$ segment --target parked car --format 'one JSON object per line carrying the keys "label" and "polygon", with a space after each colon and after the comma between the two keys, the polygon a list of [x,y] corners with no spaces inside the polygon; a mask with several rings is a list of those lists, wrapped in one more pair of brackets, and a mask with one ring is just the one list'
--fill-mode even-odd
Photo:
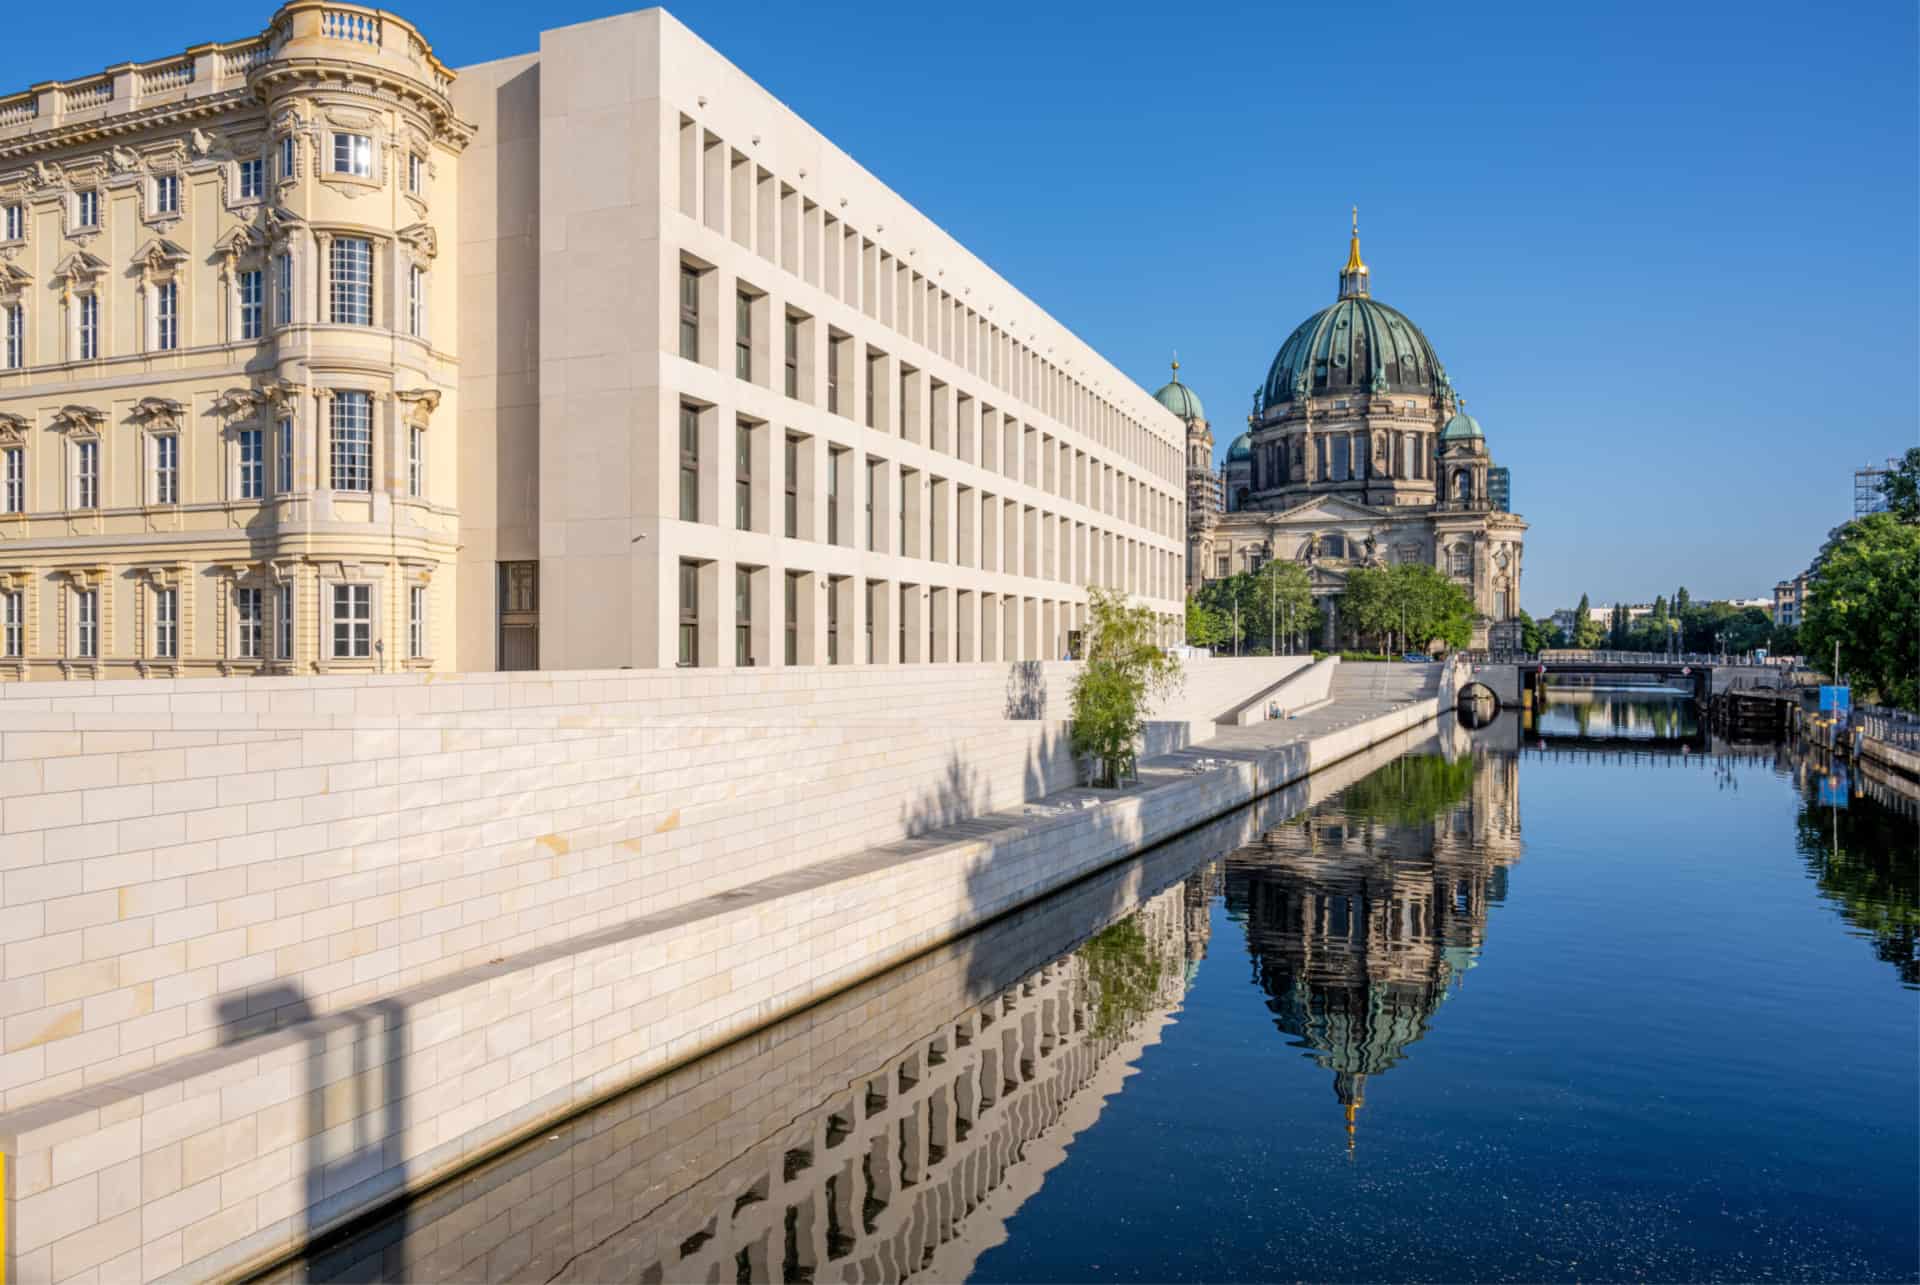
{"label": "parked car", "polygon": [[1420,664],[1431,663],[1431,658],[1425,654],[1408,652],[1403,654],[1402,658],[1405,663],[1414,664]]}

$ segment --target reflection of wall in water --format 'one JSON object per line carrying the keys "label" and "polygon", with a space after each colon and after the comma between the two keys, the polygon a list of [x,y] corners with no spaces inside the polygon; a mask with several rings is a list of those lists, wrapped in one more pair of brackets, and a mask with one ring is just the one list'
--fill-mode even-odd
{"label": "reflection of wall in water", "polygon": [[[1414,823],[1349,812],[1352,790],[1230,855],[1224,865],[1228,911],[1244,922],[1257,976],[1279,1027],[1335,1075],[1335,1094],[1345,1110],[1350,1146],[1368,1078],[1395,1066],[1473,961],[1484,941],[1489,904],[1506,898],[1506,868],[1521,857],[1517,759],[1493,753],[1470,759],[1474,775],[1463,796],[1429,820]],[[1406,758],[1368,779],[1391,787],[1395,773],[1419,762]]]}
{"label": "reflection of wall in water", "polygon": [[[934,970],[830,1015],[803,1035],[778,1042],[755,1036],[713,1056],[717,1068],[648,1084],[575,1123],[591,1127],[550,1159],[535,1158],[496,1192],[466,1202],[384,1253],[387,1278],[687,1281],[897,1281],[922,1271],[939,1280],[963,1277],[979,1253],[1004,1237],[999,1226],[1036,1189],[1068,1139],[1090,1124],[1185,994],[1190,964],[1205,953],[1207,886],[1189,879],[1142,903],[1126,936],[1131,970],[1118,1026],[1111,994],[1102,1008],[1101,967],[1087,963],[1094,942],[1041,967],[989,999],[950,1017],[956,987],[964,988],[970,960],[958,950]],[[902,1048],[900,1030],[925,1032]],[[1103,1011],[1114,1033],[1096,1034]],[[841,1086],[821,1101],[822,1080]]]}

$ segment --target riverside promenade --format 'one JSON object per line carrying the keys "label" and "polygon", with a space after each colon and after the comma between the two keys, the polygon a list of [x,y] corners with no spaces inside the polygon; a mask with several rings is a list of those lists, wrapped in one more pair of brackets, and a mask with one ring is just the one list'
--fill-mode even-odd
{"label": "riverside promenade", "polygon": [[[572,931],[414,983],[381,989],[365,1002],[309,1011],[298,988],[267,982],[255,987],[242,1014],[271,1014],[272,1025],[0,1116],[0,1149],[6,1156],[9,1280],[204,1279],[257,1267],[390,1198],[428,1186],[572,1112],[830,996],[1072,882],[1430,721],[1451,706],[1452,668],[1330,664],[1296,717],[1225,726],[1177,721],[1174,750],[1145,758],[1126,789],[1051,788],[987,810],[963,760],[952,756],[946,780],[901,819],[907,834],[826,860],[806,860],[653,910],[604,915],[599,926]],[[1290,680],[1301,667],[1239,668],[1200,669],[1205,698]],[[533,875],[564,879],[567,843],[551,831],[537,840],[555,859]],[[681,738],[646,748],[687,750],[689,730],[727,742],[733,729],[676,728]],[[490,905],[496,917],[528,913],[505,884]],[[558,723],[588,739],[572,748],[574,763],[591,763],[596,728],[574,726]],[[1027,711],[1035,693],[1007,684],[1007,716]],[[1028,780],[1059,779],[1043,752],[1029,757]],[[682,824],[682,806],[647,818],[663,833]],[[515,800],[495,790],[478,802],[510,814]],[[394,896],[425,885],[403,864]]]}

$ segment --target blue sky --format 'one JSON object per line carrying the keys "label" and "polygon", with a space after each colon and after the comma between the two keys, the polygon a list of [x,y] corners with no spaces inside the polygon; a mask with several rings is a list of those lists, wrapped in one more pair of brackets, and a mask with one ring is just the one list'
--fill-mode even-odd
{"label": "blue sky", "polygon": [[[682,20],[1145,386],[1158,387],[1175,347],[1225,449],[1285,334],[1333,298],[1350,203],[1358,203],[1376,294],[1423,326],[1514,478],[1515,506],[1531,520],[1523,603],[1538,615],[1578,597],[1646,599],[1684,582],[1696,597],[1757,594],[1804,566],[1829,527],[1850,514],[1852,467],[1920,444],[1920,145],[1916,7],[1907,0],[1828,7],[1784,3],[1221,5],[979,3],[963,7],[691,0],[670,7]],[[79,29],[59,6],[22,6],[0,46],[0,85],[22,86],[260,29],[272,8],[187,0],[164,8],[113,0]],[[494,0],[423,0],[401,6],[455,66],[534,49],[538,30],[633,8],[616,0],[548,0],[536,12]]]}

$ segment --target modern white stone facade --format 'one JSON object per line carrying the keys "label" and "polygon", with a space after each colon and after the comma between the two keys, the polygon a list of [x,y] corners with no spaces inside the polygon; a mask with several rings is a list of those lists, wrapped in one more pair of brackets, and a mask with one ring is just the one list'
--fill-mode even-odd
{"label": "modern white stone facade", "polygon": [[1058,658],[1068,650],[1090,586],[1117,586],[1151,603],[1176,635],[1184,524],[1181,425],[1151,397],[660,9],[544,33],[537,53],[454,73],[404,20],[372,8],[293,0],[257,36],[0,98],[0,677],[24,678],[356,670],[815,665]]}

